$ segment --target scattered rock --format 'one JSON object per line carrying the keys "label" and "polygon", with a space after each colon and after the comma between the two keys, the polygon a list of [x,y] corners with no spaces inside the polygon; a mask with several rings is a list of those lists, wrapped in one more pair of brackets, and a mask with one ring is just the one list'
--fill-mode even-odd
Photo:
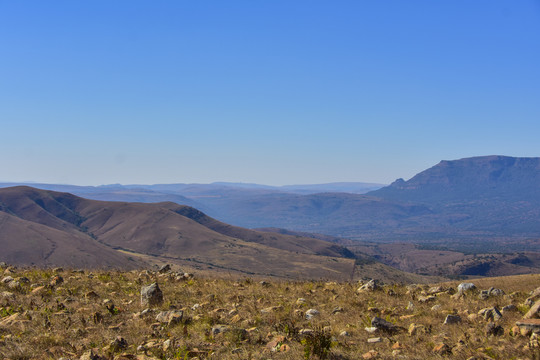
{"label": "scattered rock", "polygon": [[370,343],[375,343],[382,342],[382,338],[381,337],[378,337],[374,338],[368,338],[367,342]]}
{"label": "scattered rock", "polygon": [[535,301],[540,300],[540,287],[538,287],[530,293],[530,296],[526,299],[525,303],[527,306],[531,306],[533,305]]}
{"label": "scattered rock", "polygon": [[89,291],[85,294],[85,298],[89,300],[95,300],[99,298],[99,295],[94,291]]}
{"label": "scattered rock", "polygon": [[381,318],[377,317],[373,317],[371,321],[371,325],[376,328],[384,332],[392,334],[404,330],[403,328],[395,325]]}
{"label": "scattered rock", "polygon": [[504,335],[504,330],[502,326],[500,325],[496,325],[495,323],[491,322],[489,322],[486,326],[486,336],[490,336],[491,335],[496,336],[500,336]]}
{"label": "scattered rock", "polygon": [[371,350],[366,353],[365,352],[362,356],[363,359],[375,359],[380,356],[378,352],[374,350]]}
{"label": "scattered rock", "polygon": [[230,327],[226,325],[216,325],[212,327],[211,331],[212,335],[216,336],[217,335],[221,333],[222,333],[226,332],[230,330]]}
{"label": "scattered rock", "polygon": [[517,312],[518,310],[517,306],[512,304],[511,304],[504,306],[501,310],[501,311],[504,315],[506,313]]}
{"label": "scattered rock", "polygon": [[426,333],[427,331],[426,327],[424,325],[420,325],[413,323],[412,322],[408,329],[408,332],[410,336],[414,336],[421,333]]}
{"label": "scattered rock", "polygon": [[433,349],[433,352],[440,355],[448,355],[452,353],[451,349],[447,344],[443,343],[439,343],[438,345],[437,343]]}
{"label": "scattered rock", "polygon": [[171,266],[170,264],[166,264],[164,265],[157,271],[161,274],[163,274],[171,271]]}
{"label": "scattered rock", "polygon": [[501,319],[503,315],[501,313],[496,307],[490,307],[492,308],[487,308],[481,309],[478,313],[478,315],[482,316],[486,321],[497,321]]}
{"label": "scattered rock", "polygon": [[106,359],[100,356],[93,350],[88,350],[78,359],[81,360],[104,360]]}
{"label": "scattered rock", "polygon": [[531,334],[532,333],[540,333],[540,319],[524,319],[516,322],[516,326],[518,326],[522,335],[527,336]]}
{"label": "scattered rock", "polygon": [[373,279],[364,284],[357,289],[357,292],[371,291],[375,291],[380,289],[380,286],[378,282],[374,279]]}
{"label": "scattered rock", "polygon": [[112,341],[110,345],[110,349],[114,352],[118,352],[122,350],[124,350],[128,348],[128,344],[126,340],[123,337],[119,336],[114,340]]}
{"label": "scattered rock", "polygon": [[163,311],[157,314],[156,319],[155,317],[156,321],[157,321],[161,323],[165,323],[171,326],[175,325],[181,322],[183,317],[183,311],[179,310],[171,310],[169,311]]}
{"label": "scattered rock", "polygon": [[59,285],[63,283],[64,281],[63,277],[59,275],[57,275],[53,277],[50,282],[50,286],[54,287]]}
{"label": "scattered rock", "polygon": [[468,291],[471,291],[476,289],[476,288],[475,284],[471,283],[460,283],[457,288],[458,289],[458,293],[460,293],[462,294]]}
{"label": "scattered rock", "polygon": [[6,284],[10,283],[10,282],[14,281],[14,278],[10,276],[8,276],[4,277],[1,281],[1,283]]}
{"label": "scattered rock", "polygon": [[320,313],[318,310],[314,309],[310,309],[306,311],[305,315],[307,320],[310,320],[315,317],[321,314]]}
{"label": "scattered rock", "polygon": [[456,324],[461,322],[461,317],[458,315],[448,314],[450,315],[447,315],[445,320],[444,323],[446,325]]}
{"label": "scattered rock", "polygon": [[531,307],[527,313],[525,314],[523,318],[526,319],[530,319],[539,318],[540,316],[540,300],[537,300]]}
{"label": "scattered rock", "polygon": [[141,305],[146,306],[160,306],[163,302],[163,294],[161,290],[158,285],[158,283],[154,282],[148,286],[141,288]]}
{"label": "scattered rock", "polygon": [[436,298],[435,296],[421,296],[419,297],[418,298],[418,302],[422,303],[426,303],[433,302],[437,299]]}
{"label": "scattered rock", "polygon": [[491,287],[488,291],[488,295],[491,296],[501,296],[505,295],[505,292],[503,290],[496,288]]}

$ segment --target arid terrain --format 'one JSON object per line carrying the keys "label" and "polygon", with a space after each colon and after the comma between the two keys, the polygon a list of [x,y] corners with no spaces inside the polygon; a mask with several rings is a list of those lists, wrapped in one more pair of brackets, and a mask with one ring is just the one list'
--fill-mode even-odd
{"label": "arid terrain", "polygon": [[[91,271],[87,270],[20,268],[2,264],[0,289],[0,359],[20,360],[25,359],[140,359],[434,359],[441,358],[464,359],[540,359],[538,336],[520,322],[540,322],[523,317],[538,318],[540,274],[471,280],[476,288],[468,289],[457,281],[427,285],[402,285],[373,282],[276,281],[188,274],[175,267],[164,267],[159,271]],[[540,325],[531,328],[540,331]]]}

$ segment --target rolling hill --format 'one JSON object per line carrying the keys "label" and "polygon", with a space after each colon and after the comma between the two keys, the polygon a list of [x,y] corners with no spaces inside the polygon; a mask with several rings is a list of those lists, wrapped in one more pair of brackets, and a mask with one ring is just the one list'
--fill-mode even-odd
{"label": "rolling hill", "polygon": [[354,260],[351,253],[341,246],[313,238],[277,234],[238,228],[219,222],[192,208],[168,202],[154,204],[98,201],[85,199],[69,194],[20,186],[0,189],[0,242],[2,246],[0,260],[11,263],[32,265],[133,268],[147,265],[139,259],[158,262],[165,261],[187,266],[193,269],[211,269],[249,275],[274,276],[297,278],[301,277],[344,279],[349,277],[354,268]]}

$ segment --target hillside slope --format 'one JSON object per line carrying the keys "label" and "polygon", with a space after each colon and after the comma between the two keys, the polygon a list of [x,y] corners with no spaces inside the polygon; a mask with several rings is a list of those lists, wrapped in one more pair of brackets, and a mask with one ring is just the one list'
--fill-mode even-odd
{"label": "hillside slope", "polygon": [[[195,267],[269,276],[349,278],[354,265],[354,260],[343,257],[352,255],[343,247],[316,239],[267,233],[233,227],[219,222],[194,209],[172,203],[149,204],[87,200],[70,194],[36,189],[28,187],[0,188],[0,212],[2,219],[0,238],[6,249],[0,255],[0,260],[18,263],[68,265],[85,257],[97,259],[80,265],[112,266],[124,267],[125,263],[134,266],[128,256],[117,249],[132,254],[149,255],[158,259],[191,264]],[[37,234],[29,244],[39,244],[35,246],[20,247],[29,237],[29,233],[36,229]],[[58,244],[53,247],[50,242]]]}

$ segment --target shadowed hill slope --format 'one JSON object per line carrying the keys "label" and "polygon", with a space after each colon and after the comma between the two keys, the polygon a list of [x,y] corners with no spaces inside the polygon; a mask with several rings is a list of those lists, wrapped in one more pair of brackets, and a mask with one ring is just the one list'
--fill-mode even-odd
{"label": "shadowed hill slope", "polygon": [[[24,187],[0,189],[0,213],[2,217],[2,230],[0,238],[6,249],[0,256],[2,260],[18,263],[25,263],[65,265],[83,258],[95,258],[86,262],[90,265],[112,265],[122,267],[127,264],[132,266],[128,257],[117,250],[152,256],[158,258],[190,262],[212,268],[255,274],[291,277],[312,277],[349,278],[355,260],[343,258],[352,255],[343,247],[316,239],[267,233],[233,227],[219,222],[192,208],[171,203],[147,204],[88,200],[69,194]],[[38,236],[34,236],[32,243],[26,240],[31,229],[37,229]],[[21,254],[20,244],[29,244]],[[57,245],[52,247],[51,241]]]}

